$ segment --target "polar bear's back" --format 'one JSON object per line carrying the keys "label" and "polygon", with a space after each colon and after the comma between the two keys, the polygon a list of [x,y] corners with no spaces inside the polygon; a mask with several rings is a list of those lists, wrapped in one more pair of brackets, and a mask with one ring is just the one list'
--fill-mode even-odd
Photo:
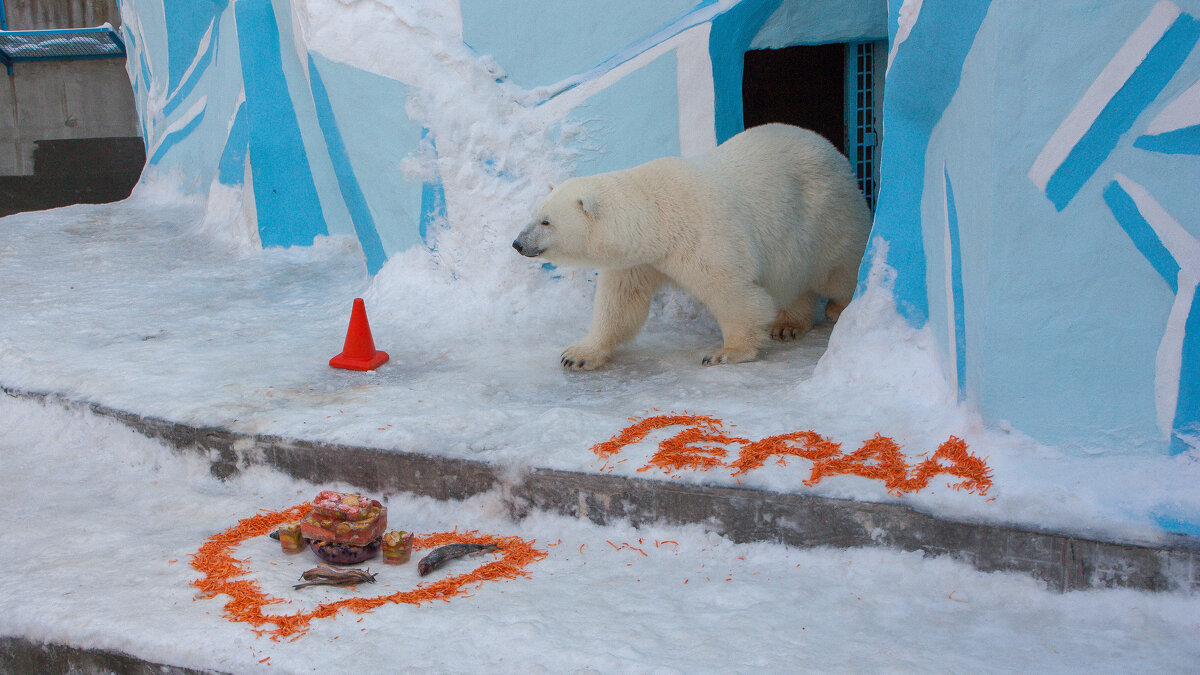
{"label": "polar bear's back", "polygon": [[779,123],[752,128],[736,135],[706,155],[688,161],[706,175],[721,195],[720,202],[727,206],[726,225],[743,237],[758,268],[758,281],[782,304],[800,288],[820,287],[833,269],[858,266],[870,230],[870,215],[846,158],[829,142],[812,131]]}
{"label": "polar bear's back", "polygon": [[749,129],[733,137],[708,154],[694,160],[729,197],[739,202],[741,207],[770,216],[776,209],[787,209],[786,219],[806,221],[836,221],[835,229],[861,229],[862,220],[870,217],[847,159],[828,141],[815,132],[782,124],[770,124]]}

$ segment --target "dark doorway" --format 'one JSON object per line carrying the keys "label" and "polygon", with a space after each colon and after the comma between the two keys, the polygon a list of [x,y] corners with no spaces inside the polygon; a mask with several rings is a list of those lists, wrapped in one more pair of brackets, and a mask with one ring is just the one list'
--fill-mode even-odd
{"label": "dark doorway", "polygon": [[43,210],[81,203],[110,203],[128,198],[139,178],[146,161],[145,145],[140,137],[43,140],[34,142],[33,175],[0,176],[0,217],[22,212]]}
{"label": "dark doorway", "polygon": [[743,114],[745,128],[773,122],[780,122],[811,129],[831,141],[842,153],[846,154],[845,86],[846,44],[837,43],[825,45],[796,46],[779,49],[747,51],[745,55],[743,79]]}

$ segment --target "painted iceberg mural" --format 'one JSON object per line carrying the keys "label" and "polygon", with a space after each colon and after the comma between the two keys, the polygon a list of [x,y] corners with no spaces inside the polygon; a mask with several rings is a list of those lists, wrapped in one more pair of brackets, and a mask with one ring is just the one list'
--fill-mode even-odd
{"label": "painted iceberg mural", "polygon": [[885,114],[885,141],[876,236],[889,243],[899,309],[915,325],[929,324],[938,335],[960,396],[979,407],[990,421],[1004,420],[1046,442],[1134,451],[1183,453],[1200,442],[1200,347],[1193,308],[1199,225],[1195,188],[1200,171],[1191,138],[1199,122],[1193,101],[1200,73],[1196,3],[1148,0],[1115,4],[1079,1],[1033,6],[1012,2],[905,2],[895,14]]}
{"label": "painted iceberg mural", "polygon": [[[241,223],[248,238],[263,246],[305,246],[324,234],[354,237],[372,274],[409,252],[482,236],[447,225],[460,222],[509,231],[550,181],[634,165],[662,155],[702,153],[745,127],[748,54],[842,44],[842,141],[870,199],[877,195],[873,252],[886,252],[898,312],[913,326],[933,332],[958,397],[992,424],[1007,425],[1048,443],[1091,451],[1183,454],[1200,448],[1200,212],[1196,187],[1200,182],[1200,0],[1073,0],[1033,4],[1016,0],[721,0],[494,2],[483,0],[205,0],[121,0],[122,30],[151,172],[173,175],[190,191],[209,196],[212,218]],[[801,79],[788,84],[782,69],[774,85],[799,90],[800,99],[823,96],[824,88]]]}

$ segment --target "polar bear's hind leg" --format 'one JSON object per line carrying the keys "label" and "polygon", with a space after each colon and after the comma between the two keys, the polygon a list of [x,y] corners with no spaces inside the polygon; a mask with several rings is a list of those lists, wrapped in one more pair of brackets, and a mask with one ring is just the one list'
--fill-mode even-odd
{"label": "polar bear's hind leg", "polygon": [[768,325],[775,313],[774,304],[767,292],[756,284],[747,284],[732,289],[714,288],[707,296],[698,298],[712,311],[720,326],[723,339],[723,348],[707,353],[702,360],[703,365],[711,365],[752,361],[758,357],[759,349],[766,335]]}

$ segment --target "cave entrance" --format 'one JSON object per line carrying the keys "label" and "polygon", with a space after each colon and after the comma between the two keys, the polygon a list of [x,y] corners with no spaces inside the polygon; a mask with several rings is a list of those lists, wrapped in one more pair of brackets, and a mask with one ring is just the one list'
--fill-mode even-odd
{"label": "cave entrance", "polygon": [[779,49],[752,50],[745,53],[743,77],[743,115],[745,128],[773,122],[780,122],[808,128],[822,135],[849,158],[867,202],[873,212],[878,188],[878,137],[876,121],[881,109],[883,86],[883,67],[876,71],[876,61],[882,66],[886,57],[886,41],[861,42],[792,46]]}

